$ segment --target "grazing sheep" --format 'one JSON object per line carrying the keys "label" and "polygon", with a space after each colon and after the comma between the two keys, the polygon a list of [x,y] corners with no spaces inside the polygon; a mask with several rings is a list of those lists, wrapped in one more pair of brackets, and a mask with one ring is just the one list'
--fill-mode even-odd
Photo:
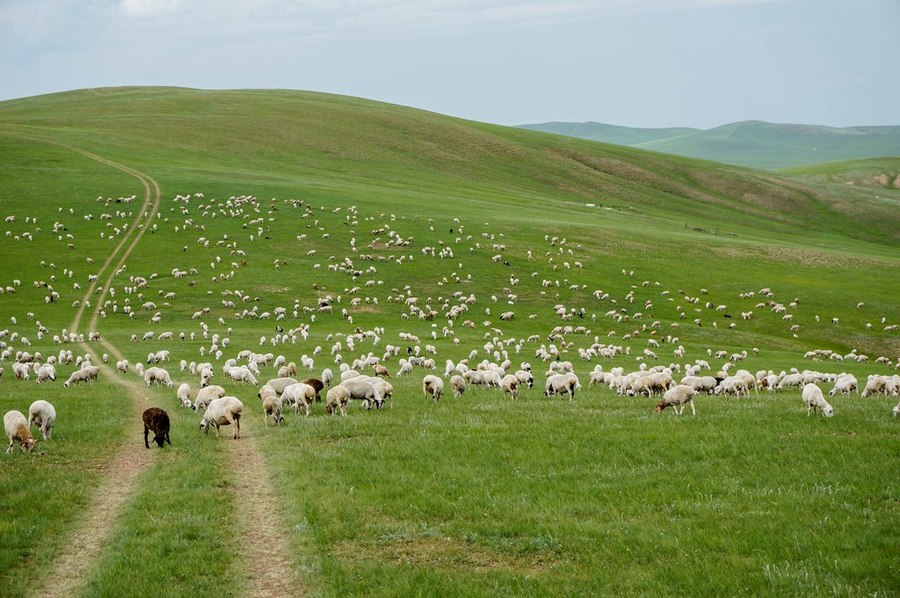
{"label": "grazing sheep", "polygon": [[27,363],[16,362],[12,364],[13,374],[17,380],[30,380],[30,373],[32,369]]}
{"label": "grazing sheep", "polygon": [[423,392],[427,399],[429,394],[432,396],[435,403],[439,402],[444,389],[444,385],[442,379],[434,375],[426,375],[423,380]]}
{"label": "grazing sheep", "polygon": [[851,374],[841,373],[835,381],[834,387],[830,390],[829,395],[833,397],[837,393],[846,394],[850,394],[851,392],[858,391],[858,382],[855,376]]}
{"label": "grazing sheep", "polygon": [[570,373],[552,375],[547,378],[545,386],[545,397],[549,399],[553,396],[558,395],[568,394],[570,400],[574,400],[575,396],[575,391],[581,387],[576,374]]}
{"label": "grazing sheep", "polygon": [[217,439],[219,435],[219,427],[230,425],[235,425],[234,439],[240,438],[240,421],[243,410],[243,403],[237,398],[233,396],[225,396],[211,401],[200,422],[200,429],[207,434],[209,427],[214,427],[216,431],[216,435]]}
{"label": "grazing sheep", "polygon": [[334,377],[331,368],[325,368],[322,373],[321,380],[325,386],[329,386],[330,387],[333,382]]}
{"label": "grazing sheep", "polygon": [[129,363],[128,360],[122,360],[116,362],[116,367],[120,372],[124,374],[128,372],[129,367]]}
{"label": "grazing sheep", "polygon": [[298,382],[295,378],[287,377],[280,377],[271,379],[266,382],[265,386],[268,386],[274,390],[276,394],[281,395],[287,387]]}
{"label": "grazing sheep", "polygon": [[457,398],[461,396],[465,393],[467,386],[465,379],[459,375],[453,375],[450,380],[450,385],[454,395]]}
{"label": "grazing sheep", "polygon": [[860,396],[863,398],[877,394],[887,394],[887,377],[879,375],[872,375],[868,377],[866,386]]}
{"label": "grazing sheep", "polygon": [[194,411],[202,409],[207,409],[211,401],[225,396],[226,392],[223,387],[216,385],[210,385],[199,390],[196,398],[192,407]]}
{"label": "grazing sheep", "polygon": [[281,366],[278,371],[278,378],[287,377],[292,377],[297,375],[297,368],[295,362],[291,362],[286,365]]}
{"label": "grazing sheep", "polygon": [[172,382],[168,372],[162,368],[154,366],[146,370],[144,374],[144,382],[149,387],[154,384],[160,385],[164,384],[169,387],[173,387],[173,382]]}
{"label": "grazing sheep", "polygon": [[193,408],[191,400],[191,392],[189,384],[183,382],[178,388],[176,393],[176,397],[179,401],[182,406],[188,408]]}
{"label": "grazing sheep", "polygon": [[84,382],[87,383],[97,379],[99,371],[99,367],[95,366],[90,366],[83,369],[75,370],[70,376],[64,384],[64,387]]}
{"label": "grazing sheep", "polygon": [[534,379],[531,371],[520,369],[514,374],[520,384],[526,384],[529,388],[533,388],[534,383]]}
{"label": "grazing sheep", "polygon": [[339,385],[331,388],[326,395],[326,404],[325,408],[327,414],[334,415],[339,409],[342,416],[347,416],[347,405],[351,398],[350,390],[343,386]]}
{"label": "grazing sheep", "polygon": [[824,398],[822,391],[815,383],[811,383],[804,386],[802,393],[802,400],[807,406],[807,415],[819,408],[824,416],[829,417],[833,416],[833,408]]}
{"label": "grazing sheep", "polygon": [[50,440],[56,417],[56,411],[53,405],[45,400],[36,400],[29,406],[29,417],[28,424],[29,430],[32,425],[38,425],[44,440]]}
{"label": "grazing sheep", "polygon": [[282,414],[284,395],[282,397],[274,396],[267,396],[263,401],[264,421],[267,426],[269,418],[270,416],[275,426],[284,421]]}
{"label": "grazing sheep", "polygon": [[4,425],[9,444],[6,454],[10,454],[13,449],[14,443],[18,441],[23,452],[31,452],[36,443],[35,439],[31,435],[27,420],[23,414],[16,410],[11,410],[4,415]]}
{"label": "grazing sheep", "polygon": [[311,406],[315,399],[316,393],[313,387],[304,383],[300,382],[287,386],[281,396],[282,400],[287,402],[294,408],[295,412],[299,413],[300,408],[303,407],[307,416],[311,415]]}
{"label": "grazing sheep", "polygon": [[364,377],[360,376],[343,381],[339,385],[348,389],[351,394],[351,399],[363,401],[364,406],[370,410],[373,405],[380,409],[383,398],[376,387]]}
{"label": "grazing sheep", "polygon": [[230,367],[226,373],[233,381],[241,383],[249,383],[255,385],[259,384],[253,373],[247,366],[240,366],[238,367]]}
{"label": "grazing sheep", "polygon": [[510,394],[512,399],[517,399],[519,379],[514,374],[508,374],[501,379],[501,388],[504,393]]}
{"label": "grazing sheep", "polygon": [[314,377],[310,377],[300,381],[312,387],[315,389],[315,398],[316,402],[321,402],[320,392],[326,387],[323,381]]}
{"label": "grazing sheep", "polygon": [[[671,406],[675,414],[679,415],[683,414],[686,403],[690,404],[692,415],[696,415],[693,396],[698,392],[691,386],[680,384],[666,391],[662,399],[655,407],[655,412],[660,413],[667,407]],[[680,405],[680,410],[676,407]]]}
{"label": "grazing sheep", "polygon": [[142,417],[144,425],[144,431],[145,447],[150,448],[148,440],[148,435],[151,430],[154,434],[154,440],[160,448],[164,447],[165,442],[171,443],[169,436],[170,428],[170,421],[168,413],[159,407],[151,407],[144,411]]}
{"label": "grazing sheep", "polygon": [[56,372],[54,366],[48,363],[41,366],[36,370],[36,382],[39,384],[49,381],[56,381]]}
{"label": "grazing sheep", "polygon": [[391,375],[388,369],[382,365],[376,363],[373,367],[373,371],[375,375],[381,377],[390,379]]}

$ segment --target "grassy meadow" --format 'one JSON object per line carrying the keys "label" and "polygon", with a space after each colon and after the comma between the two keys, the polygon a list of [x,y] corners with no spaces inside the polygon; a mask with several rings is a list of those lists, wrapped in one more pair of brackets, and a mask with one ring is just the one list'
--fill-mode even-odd
{"label": "grassy meadow", "polygon": [[[199,383],[177,363],[212,361],[218,383],[245,402],[244,439],[201,434],[198,414],[178,406],[174,388],[150,388],[150,400],[172,415],[172,446],[156,450],[116,520],[111,537],[77,589],[83,595],[245,595],[251,591],[242,543],[250,531],[235,521],[241,470],[230,460],[226,443],[257,441],[280,508],[256,525],[287,535],[291,570],[312,595],[898,595],[900,442],[892,397],[834,397],[835,417],[806,417],[799,390],[752,393],[749,399],[698,396],[696,417],[653,413],[654,400],[588,386],[589,370],[709,362],[716,373],[732,354],[746,355],[734,368],[854,373],[864,386],[867,374],[893,374],[900,355],[900,190],[855,185],[815,172],[775,174],[462,120],[353,98],[287,91],[212,92],[161,87],[78,91],[0,103],[0,288],[0,341],[14,350],[104,354],[103,344],[54,343],[72,324],[93,275],[141,218],[145,189],[137,178],[77,151],[84,151],[151,176],[162,192],[159,209],[105,295],[102,286],[118,262],[104,272],[76,331],[87,336],[96,309],[96,330],[135,365],[159,349],[170,349],[173,382]],[[0,459],[0,587],[28,595],[42,589],[41,572],[65,546],[117,450],[143,440],[127,389],[117,378],[140,382],[133,370],[67,389],[61,385],[74,366],[60,366],[55,384],[15,380],[9,358],[0,381],[0,409],[24,411],[39,397],[53,402],[60,417],[52,440]],[[220,365],[243,349],[316,360],[312,376],[371,352],[380,358],[390,344],[401,352],[383,363],[395,374],[393,407],[368,412],[353,402],[348,418],[327,417],[320,402],[310,418],[289,414],[280,428],[265,427],[256,387],[227,381]],[[514,401],[497,391],[474,389],[436,404],[422,396],[421,377],[465,359],[532,364],[537,384]],[[534,353],[553,344],[573,364],[583,386],[575,401],[542,398],[544,363]],[[435,347],[437,370],[395,376],[409,346],[401,331]],[[868,361],[812,361],[802,356],[813,348],[868,356]],[[581,359],[578,352],[598,343],[622,347],[616,358]],[[788,308],[789,321],[766,306],[763,287]],[[209,352],[214,333],[230,340],[219,362]],[[273,336],[308,325],[308,336],[273,344]],[[476,298],[455,321],[443,313],[469,295]],[[406,307],[410,298],[437,317],[421,320]],[[347,336],[377,329],[377,344],[370,335],[348,346]],[[332,313],[317,308],[330,295]],[[260,382],[276,375],[265,367]]]}

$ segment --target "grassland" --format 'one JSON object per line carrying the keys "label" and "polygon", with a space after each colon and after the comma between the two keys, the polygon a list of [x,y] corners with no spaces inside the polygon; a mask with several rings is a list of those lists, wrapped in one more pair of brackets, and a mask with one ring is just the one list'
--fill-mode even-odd
{"label": "grassland", "polygon": [[[152,350],[171,349],[175,382],[197,382],[174,364],[207,359],[201,323],[231,341],[226,358],[243,349],[273,352],[295,361],[321,347],[314,373],[335,365],[329,349],[340,339],[344,361],[400,343],[399,331],[411,332],[436,347],[438,364],[477,353],[473,363],[505,350],[514,364],[530,360],[539,376],[546,366],[533,356],[540,344],[561,346],[586,386],[575,402],[543,399],[537,386],[514,402],[496,392],[478,391],[434,405],[421,397],[421,371],[395,380],[395,407],[367,413],[354,404],[348,418],[290,416],[282,428],[264,428],[255,389],[215,379],[246,404],[245,435],[258,444],[279,506],[257,526],[285,534],[291,549],[285,557],[305,592],[324,595],[897,594],[899,441],[890,398],[837,398],[834,419],[806,418],[796,391],[741,400],[702,396],[696,418],[655,415],[650,400],[587,387],[587,372],[596,364],[634,369],[650,337],[660,341],[660,363],[678,362],[671,350],[683,344],[687,363],[716,351],[749,352],[739,367],[780,371],[793,367],[866,374],[892,371],[875,357],[900,357],[900,335],[884,327],[900,322],[897,281],[900,213],[882,192],[822,179],[795,178],[459,120],[358,99],[297,92],[225,92],[130,88],[78,92],[0,103],[0,216],[15,215],[0,240],[0,285],[16,289],[0,296],[0,319],[14,348],[58,354],[51,336],[70,326],[89,279],[138,220],[145,191],[140,180],[72,148],[133,168],[160,184],[161,207],[113,283],[117,295],[87,297],[106,306],[95,328],[134,364]],[[178,408],[173,389],[149,389],[150,400],[173,414],[173,447],[153,451],[104,547],[77,590],[87,595],[254,593],[244,545],[254,530],[233,515],[241,509],[240,474],[226,443],[196,431],[198,415]],[[6,456],[0,469],[2,507],[0,584],[19,594],[41,589],[40,566],[53,562],[101,481],[110,456],[141,437],[126,389],[111,376],[76,390],[13,380],[8,366],[0,385],[2,412],[44,397],[56,404],[61,417],[53,441],[38,444],[47,454]],[[405,319],[401,294],[438,310],[458,291],[478,298],[460,321]],[[738,294],[767,287],[785,304],[798,300],[790,322]],[[631,351],[612,360],[580,361],[576,350],[596,342],[622,345]],[[815,348],[868,354],[871,362],[808,362],[802,353]],[[277,324],[289,330],[308,323],[309,338],[272,346]],[[365,339],[349,350],[345,335],[384,326],[379,345]],[[174,341],[130,342],[148,330],[175,332]],[[557,303],[585,314],[567,323],[553,313]],[[555,327],[567,324],[589,330],[547,340]],[[334,314],[315,311],[319,298],[335,297]],[[453,250],[445,259],[421,252],[426,247]],[[285,321],[258,317],[286,307]],[[348,258],[359,274],[337,269]],[[156,310],[164,317],[160,326],[147,322]],[[148,280],[138,296],[133,276]],[[127,298],[137,317],[122,313]],[[38,339],[37,321],[50,331]],[[198,272],[175,278],[173,269]],[[516,343],[537,333],[539,342]]]}
{"label": "grassland", "polygon": [[527,129],[564,135],[701,159],[711,160],[753,168],[772,170],[807,167],[830,162],[900,156],[900,126],[867,126],[839,128],[816,125],[786,124],[757,121],[744,121],[720,126],[706,130],[687,128],[633,128],[590,122],[585,123],[553,122],[521,126]]}

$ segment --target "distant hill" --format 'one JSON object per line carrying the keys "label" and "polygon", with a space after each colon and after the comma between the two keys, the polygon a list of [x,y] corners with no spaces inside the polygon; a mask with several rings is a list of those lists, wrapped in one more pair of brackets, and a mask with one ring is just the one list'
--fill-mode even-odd
{"label": "distant hill", "polygon": [[555,122],[521,125],[522,128],[629,146],[638,148],[756,168],[771,170],[830,162],[889,156],[900,156],[900,126],[869,126],[838,128],[814,125],[780,124],[757,121],[743,121],[706,130],[686,128],[671,128],[649,129],[624,127],[592,122],[584,123]]}

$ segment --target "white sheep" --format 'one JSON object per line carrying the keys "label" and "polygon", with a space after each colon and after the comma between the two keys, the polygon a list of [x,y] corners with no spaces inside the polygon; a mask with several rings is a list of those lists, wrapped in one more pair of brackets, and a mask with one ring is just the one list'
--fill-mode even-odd
{"label": "white sheep", "polygon": [[304,408],[306,416],[311,415],[311,404],[315,401],[316,393],[314,388],[307,383],[298,382],[285,387],[281,396],[282,400],[287,402],[294,408],[295,412],[299,413],[300,407]]}
{"label": "white sheep", "polygon": [[247,366],[239,366],[237,367],[232,367],[227,370],[227,374],[233,381],[241,383],[249,383],[255,385],[259,383],[251,371]]}
{"label": "white sheep", "polygon": [[37,425],[41,432],[44,440],[50,440],[56,417],[56,411],[53,405],[45,400],[36,400],[29,406],[29,415],[28,426]]}
{"label": "white sheep", "polygon": [[36,373],[36,382],[39,384],[49,381],[56,381],[56,372],[54,366],[48,363],[37,368]]}
{"label": "white sheep", "polygon": [[342,416],[347,416],[347,405],[351,398],[350,390],[343,386],[339,385],[330,388],[326,395],[326,413],[333,415],[339,410]]}
{"label": "white sheep", "polygon": [[819,408],[824,416],[829,417],[833,416],[833,408],[824,398],[822,391],[815,383],[805,384],[802,393],[802,400],[807,406],[807,415]]}
{"label": "white sheep", "polygon": [[205,410],[211,402],[213,400],[224,397],[227,393],[223,387],[216,385],[210,385],[199,390],[196,398],[193,404],[192,409],[196,411],[201,409]]}
{"label": "white sheep", "polygon": [[458,397],[462,396],[465,392],[467,387],[466,380],[462,376],[458,375],[453,375],[450,380],[450,386],[453,391],[454,397]]}
{"label": "white sheep", "polygon": [[273,389],[277,395],[281,395],[288,386],[298,383],[299,381],[291,377],[280,377],[268,380],[264,386],[267,386]]}
{"label": "white sheep", "polygon": [[433,375],[426,375],[423,379],[423,392],[427,399],[430,394],[435,402],[439,402],[440,399],[443,393],[444,387],[443,380],[437,376]]}
{"label": "white sheep", "polygon": [[282,397],[274,396],[267,396],[263,401],[264,421],[267,426],[269,418],[270,416],[275,426],[284,421],[282,414],[283,402],[283,394]]}
{"label": "white sheep", "polygon": [[80,383],[88,383],[97,379],[99,371],[99,367],[95,366],[90,366],[86,368],[73,371],[72,373],[64,384],[64,387]]}
{"label": "white sheep", "polygon": [[[686,402],[690,404],[692,415],[696,415],[693,397],[697,392],[693,387],[684,384],[680,384],[671,388],[665,392],[661,401],[656,405],[655,411],[660,414],[665,408],[671,406],[673,410],[678,416],[683,414]],[[676,407],[680,405],[680,410]]]}
{"label": "white sheep", "polygon": [[191,392],[189,384],[185,383],[181,383],[176,392],[176,397],[179,401],[182,406],[188,408],[194,408],[191,399]]}
{"label": "white sheep", "polygon": [[564,374],[554,374],[548,377],[545,384],[545,397],[549,399],[553,396],[559,395],[568,394],[570,400],[574,400],[575,396],[575,391],[581,387],[578,378],[574,373],[569,372]]}
{"label": "white sheep", "polygon": [[332,385],[334,377],[332,370],[330,368],[326,368],[322,371],[321,378],[324,385],[329,387]]}
{"label": "white sheep", "polygon": [[160,385],[164,384],[169,387],[173,387],[173,382],[172,382],[168,372],[164,368],[156,367],[154,366],[146,370],[144,374],[144,382],[149,387],[154,384]]}
{"label": "white sheep", "polygon": [[4,425],[9,444],[6,454],[10,454],[13,449],[14,443],[18,441],[23,452],[30,452],[34,447],[36,443],[30,432],[28,422],[23,414],[16,410],[11,410],[4,415]]}
{"label": "white sheep", "polygon": [[363,376],[358,376],[341,382],[339,386],[343,386],[349,390],[351,394],[351,399],[362,401],[366,408],[370,409],[373,405],[379,408],[383,402],[383,398],[377,388]]}
{"label": "white sheep", "polygon": [[240,438],[240,421],[243,410],[243,403],[237,398],[233,396],[225,396],[211,401],[200,422],[200,429],[208,434],[209,427],[215,427],[217,439],[219,435],[219,428],[223,426],[234,425],[235,427],[233,438],[236,439]]}
{"label": "white sheep", "polygon": [[856,377],[851,374],[841,373],[835,381],[834,387],[830,390],[829,395],[833,397],[837,393],[846,394],[850,394],[851,392],[858,391],[858,382]]}
{"label": "white sheep", "polygon": [[505,393],[510,395],[512,399],[517,399],[518,395],[518,388],[519,380],[516,375],[508,374],[501,379],[501,390]]}

